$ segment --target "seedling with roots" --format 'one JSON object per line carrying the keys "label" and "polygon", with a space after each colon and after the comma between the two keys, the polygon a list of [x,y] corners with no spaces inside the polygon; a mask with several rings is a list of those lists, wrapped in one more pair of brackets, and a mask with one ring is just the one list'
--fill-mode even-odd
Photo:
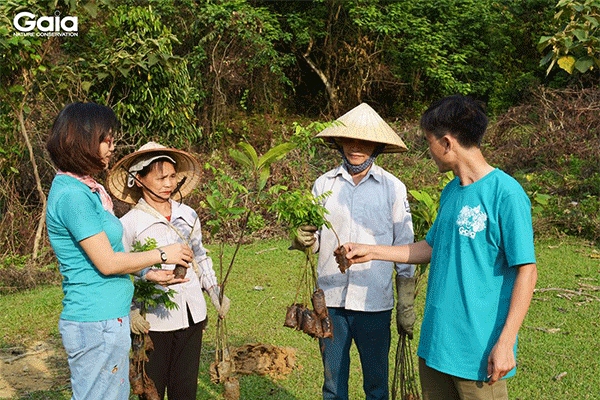
{"label": "seedling with roots", "polygon": [[[132,337],[132,349],[130,357],[130,367],[129,376],[132,393],[141,396],[147,400],[160,400],[159,396],[153,381],[147,375],[145,371],[145,364],[148,360],[147,352],[152,351],[154,347],[151,338],[146,332],[142,334],[134,334]],[[133,301],[140,306],[140,315],[145,318],[148,308],[156,307],[162,304],[166,309],[175,309],[179,307],[172,299],[175,291],[171,289],[157,288],[155,283],[147,281],[143,279],[136,279],[134,282],[134,290]],[[157,241],[152,238],[147,238],[143,244],[137,241],[132,244],[132,252],[140,252],[152,250],[157,248]],[[155,264],[152,268],[162,268],[161,264]]]}
{"label": "seedling with roots", "polygon": [[[313,249],[309,247],[304,249],[305,261],[294,302],[287,310],[284,326],[300,330],[313,337],[333,337],[332,326],[328,314],[323,291],[318,286],[317,273]],[[325,227],[333,231],[338,241],[338,252],[341,245],[339,238],[331,224],[326,218],[327,210],[321,203],[332,193],[328,192],[316,197],[308,190],[299,189],[294,191],[290,191],[282,194],[272,208],[276,213],[280,222],[284,222],[287,226],[293,239],[296,239],[298,228],[305,225],[312,226],[318,229]],[[313,310],[307,308],[309,297],[313,306]],[[345,272],[342,268],[340,263],[340,271]]]}
{"label": "seedling with roots", "polygon": [[[270,197],[275,196],[282,187],[275,185],[267,190],[266,186],[271,174],[271,165],[283,157],[296,146],[288,142],[273,147],[260,157],[249,143],[239,143],[238,149],[230,149],[229,154],[241,168],[240,177],[236,178],[219,166],[206,164],[205,168],[211,171],[215,178],[209,185],[210,191],[202,205],[207,209],[210,218],[205,225],[210,228],[211,236],[219,242],[218,258],[220,282],[220,300],[222,301],[231,271],[244,238],[253,228],[261,223],[261,211],[267,211]],[[235,366],[229,350],[225,318],[218,318],[216,325],[216,345],[215,360],[210,367],[211,380],[215,383],[223,383],[230,399],[235,397]],[[225,268],[224,254],[225,244],[234,244],[234,252]]]}

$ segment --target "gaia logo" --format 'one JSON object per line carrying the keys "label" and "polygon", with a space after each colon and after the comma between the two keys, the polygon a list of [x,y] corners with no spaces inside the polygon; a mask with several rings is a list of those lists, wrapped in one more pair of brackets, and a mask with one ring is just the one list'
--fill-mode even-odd
{"label": "gaia logo", "polygon": [[16,14],[13,20],[13,25],[16,31],[13,35],[24,36],[78,36],[78,18],[70,16],[60,18],[60,11],[55,11],[54,16],[42,16],[36,19],[36,15],[30,12],[25,11]]}

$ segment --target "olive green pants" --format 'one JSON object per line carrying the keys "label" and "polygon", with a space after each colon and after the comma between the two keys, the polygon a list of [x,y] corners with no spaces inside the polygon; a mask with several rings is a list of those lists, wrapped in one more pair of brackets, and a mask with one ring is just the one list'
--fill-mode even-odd
{"label": "olive green pants", "polygon": [[490,386],[487,382],[477,381],[473,381],[460,378],[440,372],[427,366],[424,359],[419,358],[419,370],[423,400],[508,400],[508,396],[506,380],[500,380]]}

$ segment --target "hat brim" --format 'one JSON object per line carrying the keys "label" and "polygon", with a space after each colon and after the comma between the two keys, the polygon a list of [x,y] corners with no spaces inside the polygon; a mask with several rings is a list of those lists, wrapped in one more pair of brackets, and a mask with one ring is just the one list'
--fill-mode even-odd
{"label": "hat brim", "polygon": [[172,198],[183,197],[188,195],[199,185],[201,177],[201,170],[200,165],[196,158],[189,153],[181,150],[170,148],[155,148],[157,149],[140,150],[132,153],[124,157],[115,164],[110,171],[106,182],[107,188],[112,195],[119,200],[129,204],[136,204],[142,196],[142,190],[137,184],[132,187],[128,187],[127,183],[129,175],[129,169],[141,156],[156,155],[165,155],[171,157],[176,163],[175,167],[177,176],[177,183],[185,178],[185,180],[177,192],[172,194]]}
{"label": "hat brim", "polygon": [[408,151],[407,147],[398,134],[366,103],[361,103],[360,105],[349,111],[338,119],[332,124],[315,136],[324,139],[328,146],[337,149],[336,139],[357,139],[386,145],[385,146],[382,153],[396,153]]}

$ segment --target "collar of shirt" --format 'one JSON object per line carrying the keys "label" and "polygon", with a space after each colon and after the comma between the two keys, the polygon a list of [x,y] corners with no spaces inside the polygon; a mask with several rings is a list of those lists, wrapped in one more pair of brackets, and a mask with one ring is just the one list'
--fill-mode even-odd
{"label": "collar of shirt", "polygon": [[[196,216],[192,209],[188,207],[184,207],[182,203],[179,203],[171,199],[170,201],[171,205],[171,223],[174,223],[178,219],[183,219],[190,226],[194,226]],[[158,219],[156,215],[151,214],[147,212],[141,212],[137,217],[136,224],[139,229],[143,230],[158,222],[167,224],[166,218]],[[139,202],[147,205],[144,199],[140,198]]]}

